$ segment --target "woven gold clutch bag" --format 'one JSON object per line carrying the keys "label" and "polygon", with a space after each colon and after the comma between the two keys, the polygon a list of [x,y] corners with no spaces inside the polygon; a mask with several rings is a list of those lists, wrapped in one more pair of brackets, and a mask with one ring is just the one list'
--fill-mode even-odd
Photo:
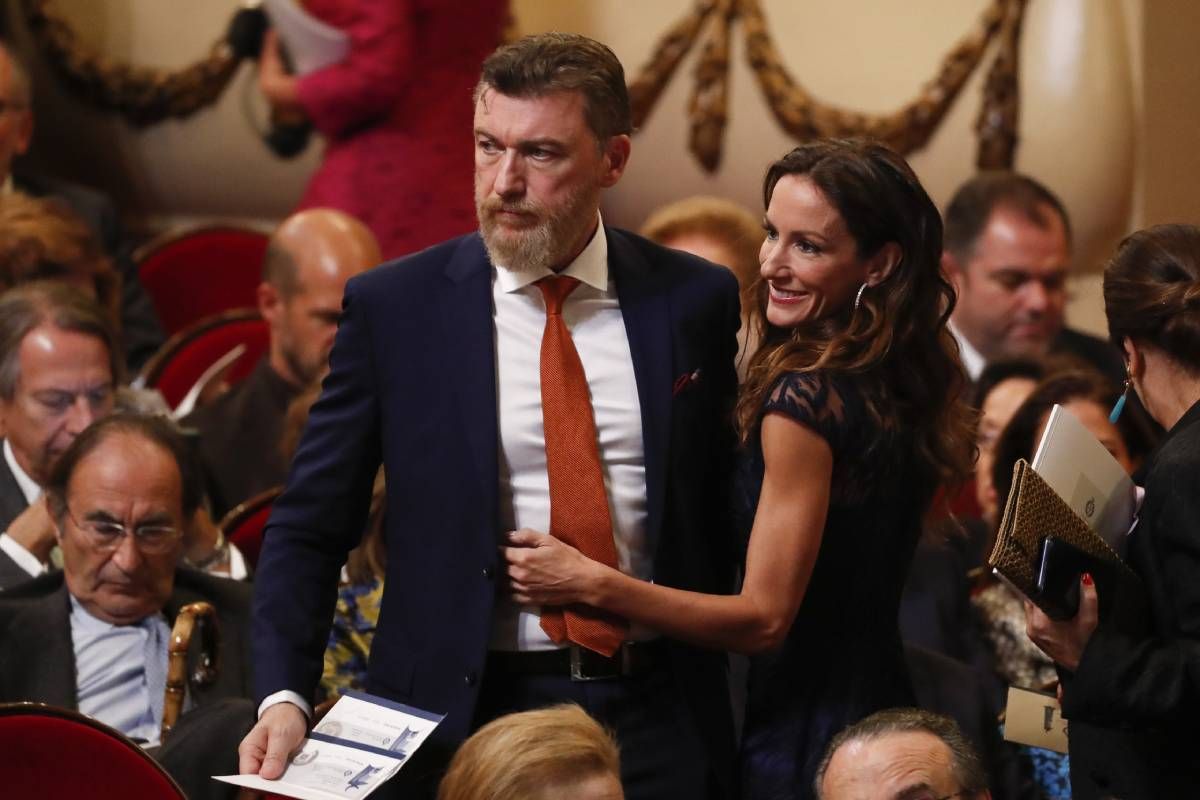
{"label": "woven gold clutch bag", "polygon": [[1032,468],[1026,460],[1020,459],[1014,466],[1014,475],[994,547],[987,562],[1031,600],[1038,601],[1037,577],[1043,540],[1048,536],[1053,536],[1102,561],[1114,564],[1119,572],[1133,576],[1132,572],[1108,543],[1086,525]]}

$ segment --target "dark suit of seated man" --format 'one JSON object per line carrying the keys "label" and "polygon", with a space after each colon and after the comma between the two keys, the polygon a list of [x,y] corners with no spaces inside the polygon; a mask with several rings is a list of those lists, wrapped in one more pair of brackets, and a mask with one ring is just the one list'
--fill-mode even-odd
{"label": "dark suit of seated man", "polygon": [[[236,770],[235,745],[254,720],[253,705],[246,698],[250,691],[247,632],[250,588],[245,584],[204,575],[177,566],[182,548],[182,528],[200,501],[200,483],[186,444],[166,420],[118,414],[95,424],[78,437],[57,462],[47,486],[47,501],[64,559],[63,570],[0,593],[0,701],[36,701],[78,710],[145,744],[192,798],[232,796],[235,788],[212,782],[208,776]],[[202,599],[212,603],[219,613],[220,674],[210,686],[190,686],[185,709],[165,745],[160,740],[171,620],[182,605]]]}

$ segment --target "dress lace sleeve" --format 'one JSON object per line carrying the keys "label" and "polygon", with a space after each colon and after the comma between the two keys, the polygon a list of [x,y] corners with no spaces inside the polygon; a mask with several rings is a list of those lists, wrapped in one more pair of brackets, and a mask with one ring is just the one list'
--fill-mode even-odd
{"label": "dress lace sleeve", "polygon": [[781,413],[813,430],[827,440],[832,448],[836,451],[843,438],[843,432],[846,426],[846,408],[843,395],[830,377],[821,373],[789,373],[780,377],[764,402],[763,413]]}

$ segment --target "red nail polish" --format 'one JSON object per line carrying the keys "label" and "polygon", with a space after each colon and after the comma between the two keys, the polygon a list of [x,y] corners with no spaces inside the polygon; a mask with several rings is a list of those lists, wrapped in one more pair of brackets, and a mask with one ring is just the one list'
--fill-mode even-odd
{"label": "red nail polish", "polygon": [[1082,580],[1083,584],[1088,586],[1092,586],[1094,582],[1092,577],[1090,573],[1085,572],[1082,576]]}

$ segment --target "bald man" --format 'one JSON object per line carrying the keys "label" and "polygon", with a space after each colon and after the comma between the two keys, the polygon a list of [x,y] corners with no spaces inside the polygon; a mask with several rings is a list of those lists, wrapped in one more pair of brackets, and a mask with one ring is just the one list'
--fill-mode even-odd
{"label": "bald man", "polygon": [[260,492],[284,482],[287,467],[279,448],[283,420],[289,404],[302,390],[323,376],[335,335],[346,280],[376,265],[381,259],[378,243],[363,223],[345,213],[330,209],[309,209],[287,218],[271,238],[264,262],[262,282],[258,289],[258,306],[270,329],[269,351],[250,376],[212,404],[195,411],[184,422],[200,432],[200,451],[214,517],[219,518],[232,508]]}

